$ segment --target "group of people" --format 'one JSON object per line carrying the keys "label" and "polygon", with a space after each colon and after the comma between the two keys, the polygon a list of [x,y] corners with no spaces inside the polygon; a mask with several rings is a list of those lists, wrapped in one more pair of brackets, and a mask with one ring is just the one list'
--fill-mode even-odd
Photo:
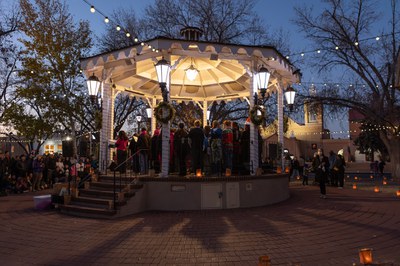
{"label": "group of people", "polygon": [[[217,121],[212,122],[212,127],[208,126],[202,127],[201,122],[197,119],[191,128],[187,129],[184,123],[179,123],[178,128],[170,130],[170,153],[169,172],[178,174],[184,176],[191,173],[194,174],[200,171],[209,175],[222,175],[227,173],[227,169],[232,173],[245,173],[250,171],[250,126],[246,124],[244,129],[240,129],[237,123],[227,120],[221,124]],[[139,134],[134,134],[129,142],[125,132],[120,130],[115,146],[116,148],[116,160],[117,170],[123,173],[125,172],[128,164],[131,165],[132,170],[141,174],[148,174],[149,169],[153,169],[156,173],[161,171],[162,146],[162,129],[156,129],[151,137],[146,128],[142,128]]]}
{"label": "group of people", "polygon": [[9,193],[19,193],[31,191],[37,191],[52,187],[53,183],[66,182],[72,180],[83,180],[88,178],[93,170],[97,168],[97,161],[90,158],[82,158],[80,159],[65,157],[61,155],[52,153],[41,155],[30,154],[11,157],[8,151],[4,152],[5,153],[0,152],[0,195],[6,195]]}
{"label": "group of people", "polygon": [[336,154],[332,151],[329,152],[329,156],[325,156],[323,149],[318,149],[311,161],[311,165],[307,165],[303,156],[298,157],[300,158],[294,157],[292,161],[288,155],[286,160],[290,165],[290,169],[289,180],[298,177],[302,180],[302,185],[308,185],[308,179],[309,173],[313,173],[315,177],[315,181],[314,182],[319,184],[320,188],[321,198],[326,198],[326,184],[329,184],[334,187],[343,188],[344,184],[345,165],[346,165],[344,158],[341,154]]}

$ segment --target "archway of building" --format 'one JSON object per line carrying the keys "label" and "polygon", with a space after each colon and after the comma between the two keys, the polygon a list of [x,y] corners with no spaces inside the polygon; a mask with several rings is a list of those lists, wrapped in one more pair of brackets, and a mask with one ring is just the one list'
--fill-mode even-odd
{"label": "archway of building", "polygon": [[[130,47],[82,59],[82,67],[87,78],[93,74],[100,78],[102,82],[102,119],[100,160],[106,162],[110,160],[110,152],[107,147],[113,135],[113,123],[114,101],[117,94],[123,92],[142,99],[153,109],[163,100],[154,65],[163,58],[170,62],[171,66],[170,81],[167,86],[169,91],[169,100],[179,102],[192,101],[203,110],[203,124],[207,124],[207,111],[211,103],[226,100],[240,99],[248,102],[251,107],[255,105],[253,94],[258,93],[255,83],[254,75],[262,65],[271,73],[267,94],[276,93],[278,106],[278,130],[279,142],[283,144],[283,93],[285,88],[291,84],[301,81],[297,71],[274,47],[236,45],[162,38],[157,38],[152,40]],[[250,129],[251,139],[250,158],[252,167],[251,174],[255,175],[258,164],[258,148],[257,127],[252,123]],[[163,153],[161,175],[168,176],[169,152],[169,124],[163,125]],[[187,79],[186,70],[192,66],[197,70],[197,76],[194,80]],[[151,120],[151,129],[155,129],[156,121],[153,111],[153,116]],[[105,163],[101,163],[103,172]]]}

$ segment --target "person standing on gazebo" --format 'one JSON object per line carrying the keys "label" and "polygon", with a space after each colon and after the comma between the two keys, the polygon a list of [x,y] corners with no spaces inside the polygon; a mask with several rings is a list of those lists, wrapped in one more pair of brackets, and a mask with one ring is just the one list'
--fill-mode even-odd
{"label": "person standing on gazebo", "polygon": [[233,133],[231,127],[231,121],[225,119],[224,124],[224,128],[222,132],[222,140],[223,158],[225,171],[225,173],[227,169],[232,170],[232,166],[233,148]]}
{"label": "person standing on gazebo", "polygon": [[117,151],[117,164],[120,165],[118,171],[119,169],[120,173],[125,173],[126,171],[127,150],[127,149],[129,141],[127,136],[125,132],[121,130],[118,135],[118,136],[117,140],[115,144]]}
{"label": "person standing on gazebo", "polygon": [[212,174],[216,174],[220,175],[221,171],[222,151],[222,130],[219,125],[219,121],[213,121],[212,127],[210,134],[211,159],[211,168]]}
{"label": "person standing on gazebo", "polygon": [[192,162],[192,173],[196,174],[196,170],[198,169],[202,169],[203,152],[204,136],[205,138],[204,133],[202,129],[201,128],[201,122],[197,119],[194,123],[194,128],[191,128],[188,135],[189,139],[189,144],[191,148]]}
{"label": "person standing on gazebo", "polygon": [[184,123],[179,123],[178,129],[175,133],[174,138],[174,148],[175,158],[177,159],[179,167],[179,175],[181,176],[185,176],[186,174],[186,157],[188,150],[188,134],[184,127]]}

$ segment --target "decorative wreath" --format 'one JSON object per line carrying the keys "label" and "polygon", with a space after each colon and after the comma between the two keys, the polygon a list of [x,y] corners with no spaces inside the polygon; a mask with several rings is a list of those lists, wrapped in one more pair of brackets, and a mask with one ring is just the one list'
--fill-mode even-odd
{"label": "decorative wreath", "polygon": [[252,123],[257,126],[261,125],[264,122],[265,118],[265,112],[263,108],[260,106],[256,105],[250,109],[250,118]]}
{"label": "decorative wreath", "polygon": [[175,114],[175,110],[172,105],[166,102],[160,102],[155,108],[155,116],[157,120],[163,123],[167,123],[171,120],[172,120]]}

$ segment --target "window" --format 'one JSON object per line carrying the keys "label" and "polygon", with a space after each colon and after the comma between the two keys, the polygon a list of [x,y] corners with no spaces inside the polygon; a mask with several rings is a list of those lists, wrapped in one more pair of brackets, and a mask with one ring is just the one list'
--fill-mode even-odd
{"label": "window", "polygon": [[45,146],[44,152],[45,154],[54,153],[54,145],[48,145],[50,144],[46,145]]}
{"label": "window", "polygon": [[316,115],[315,111],[309,111],[308,114],[308,121],[309,123],[313,123],[317,122],[317,113]]}

